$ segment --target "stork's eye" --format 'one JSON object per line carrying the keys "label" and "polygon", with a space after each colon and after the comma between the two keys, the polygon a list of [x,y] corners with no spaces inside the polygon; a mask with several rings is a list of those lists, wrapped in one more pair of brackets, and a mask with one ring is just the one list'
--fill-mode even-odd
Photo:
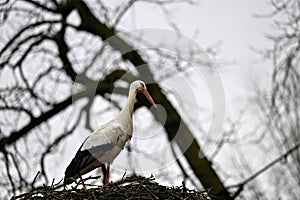
{"label": "stork's eye", "polygon": [[145,88],[145,84],[141,82],[141,84],[140,82],[141,87]]}

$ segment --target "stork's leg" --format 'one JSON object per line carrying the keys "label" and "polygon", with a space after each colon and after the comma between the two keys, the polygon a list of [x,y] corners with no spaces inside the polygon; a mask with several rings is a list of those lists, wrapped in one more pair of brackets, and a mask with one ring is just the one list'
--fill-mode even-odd
{"label": "stork's leg", "polygon": [[104,164],[100,167],[102,168],[103,176],[103,180],[102,181],[104,182],[102,182],[104,186],[106,184],[105,179],[107,170],[105,164]]}
{"label": "stork's leg", "polygon": [[80,179],[82,184],[85,191],[87,190],[84,182],[81,175],[80,174]]}
{"label": "stork's leg", "polygon": [[105,177],[105,185],[109,184],[109,180],[110,170],[110,166],[108,163],[106,172]]}

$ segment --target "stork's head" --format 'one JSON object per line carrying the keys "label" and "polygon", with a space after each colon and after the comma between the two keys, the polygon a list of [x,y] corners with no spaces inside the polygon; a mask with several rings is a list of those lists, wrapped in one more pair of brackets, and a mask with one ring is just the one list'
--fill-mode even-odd
{"label": "stork's head", "polygon": [[139,80],[132,82],[130,86],[130,91],[132,92],[136,92],[143,93],[150,103],[156,108],[157,108],[157,107],[154,101],[151,96],[147,90],[146,85],[143,81]]}

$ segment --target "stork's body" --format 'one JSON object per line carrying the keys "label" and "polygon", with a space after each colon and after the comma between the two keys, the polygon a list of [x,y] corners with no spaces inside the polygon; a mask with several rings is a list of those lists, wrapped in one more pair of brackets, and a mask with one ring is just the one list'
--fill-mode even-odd
{"label": "stork's body", "polygon": [[[136,98],[137,92],[142,92],[152,104],[156,107],[156,105],[147,91],[146,87],[144,82],[140,81],[134,81],[130,86],[129,94],[127,102],[125,106],[117,116],[113,119],[105,124],[101,126],[88,137],[84,141],[69,165],[66,170],[65,173],[64,183],[67,184],[72,183],[76,179],[82,177],[80,176],[87,173],[107,163],[108,167],[105,174],[105,183],[108,184],[109,170],[109,166],[118,155],[124,147],[127,141],[131,138],[133,131],[133,123],[132,118],[134,105]],[[83,183],[84,189],[85,187]]]}

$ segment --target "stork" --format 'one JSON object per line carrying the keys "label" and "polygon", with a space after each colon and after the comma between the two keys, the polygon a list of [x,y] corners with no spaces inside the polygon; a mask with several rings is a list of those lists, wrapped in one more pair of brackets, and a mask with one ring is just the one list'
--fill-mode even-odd
{"label": "stork", "polygon": [[[78,178],[80,178],[82,184],[84,189],[86,189],[82,176],[83,175],[101,166],[102,166],[104,177],[104,183],[107,184],[109,183],[109,173],[110,165],[113,161],[118,155],[124,147],[127,141],[131,138],[133,130],[133,122],[132,118],[134,105],[136,100],[136,96],[138,92],[144,94],[150,103],[155,107],[157,107],[155,103],[152,98],[148,92],[145,83],[142,81],[138,80],[131,83],[127,102],[125,106],[115,118],[108,122],[102,125],[95,131],[91,135],[86,138],[80,147],[75,156],[70,163],[66,169],[65,174],[64,181],[64,185],[70,184]],[[105,168],[105,164],[107,165],[107,169]]]}

